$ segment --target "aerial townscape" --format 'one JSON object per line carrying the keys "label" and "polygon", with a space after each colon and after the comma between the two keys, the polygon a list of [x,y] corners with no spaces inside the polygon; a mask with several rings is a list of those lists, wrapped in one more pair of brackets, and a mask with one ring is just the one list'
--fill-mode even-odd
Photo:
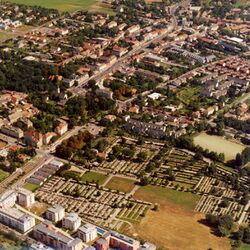
{"label": "aerial townscape", "polygon": [[250,0],[22,0],[9,0],[0,2],[0,249],[29,250],[223,250],[250,250]]}

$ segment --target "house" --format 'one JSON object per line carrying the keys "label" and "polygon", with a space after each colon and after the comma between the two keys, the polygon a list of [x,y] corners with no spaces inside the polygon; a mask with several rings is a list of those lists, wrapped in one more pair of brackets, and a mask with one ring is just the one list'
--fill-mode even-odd
{"label": "house", "polygon": [[43,143],[44,145],[48,145],[53,137],[55,137],[57,134],[53,132],[49,132],[43,135]]}
{"label": "house", "polygon": [[67,215],[63,218],[62,225],[63,227],[72,231],[75,231],[80,227],[81,223],[81,218],[75,213],[71,213]]}
{"label": "house", "polygon": [[29,146],[41,147],[43,144],[43,136],[40,132],[32,130],[29,130],[24,133],[24,139],[25,143]]}
{"label": "house", "polygon": [[113,99],[113,92],[107,89],[98,89],[97,88],[96,93],[97,96],[106,98]]}
{"label": "house", "polygon": [[155,93],[157,92],[153,93],[149,95],[148,94],[148,98],[153,99],[151,100],[156,100],[160,98],[161,96],[161,94],[159,93]]}
{"label": "house", "polygon": [[139,106],[135,105],[136,106],[133,106],[129,108],[129,112],[132,113],[138,114],[140,109]]}
{"label": "house", "polygon": [[130,35],[136,32],[140,31],[140,26],[138,25],[132,25],[134,26],[130,26],[126,31],[127,34]]}
{"label": "house", "polygon": [[65,122],[61,120],[60,120],[58,125],[57,125],[55,129],[55,133],[56,133],[61,136],[68,131],[68,124]]}
{"label": "house", "polygon": [[124,126],[125,130],[130,131],[137,134],[138,135],[142,135],[151,137],[157,139],[161,139],[165,138],[166,135],[165,130],[166,132],[166,128],[165,126],[157,125],[153,123],[148,123],[135,120],[128,117],[125,125]]}
{"label": "house", "polygon": [[51,221],[53,222],[57,222],[61,220],[62,220],[65,215],[65,209],[59,205],[57,204],[55,204],[55,205],[51,207],[48,210],[47,208],[46,214],[46,218]]}
{"label": "house", "polygon": [[117,26],[117,22],[116,21],[112,21],[108,23],[107,26],[109,29],[113,28]]}
{"label": "house", "polygon": [[85,224],[84,226],[80,227],[77,233],[78,238],[79,238],[84,242],[89,242],[94,240],[95,238],[96,240],[97,234],[97,230],[96,226],[93,225],[89,223]]}

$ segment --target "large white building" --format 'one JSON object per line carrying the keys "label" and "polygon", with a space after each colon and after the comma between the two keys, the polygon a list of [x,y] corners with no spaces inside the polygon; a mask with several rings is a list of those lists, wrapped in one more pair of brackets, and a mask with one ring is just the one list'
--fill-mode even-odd
{"label": "large white building", "polygon": [[24,207],[29,207],[35,203],[35,198],[34,193],[33,193],[30,191],[22,188],[18,191],[17,200],[18,204]]}
{"label": "large white building", "polygon": [[1,208],[5,208],[14,206],[15,202],[16,202],[17,196],[16,191],[12,190],[7,190],[7,191],[0,195],[0,206]]}
{"label": "large white building", "polygon": [[27,232],[29,230],[33,227],[35,226],[35,218],[18,210],[17,209],[12,207],[7,207],[9,208],[0,208],[0,221],[4,224],[17,230],[23,233]]}
{"label": "large white building", "polygon": [[81,223],[81,218],[75,213],[71,213],[64,217],[64,218],[62,223],[63,227],[72,231],[75,231],[80,227]]}
{"label": "large white building", "polygon": [[89,242],[94,240],[97,236],[97,230],[96,226],[95,226],[91,224],[88,223],[84,225],[85,226],[80,227],[77,233],[78,238],[79,238],[84,242]]}
{"label": "large white building", "polygon": [[65,209],[61,206],[57,204],[53,205],[55,206],[49,208],[46,212],[46,218],[51,221],[53,222],[57,222],[63,219],[65,215]]}

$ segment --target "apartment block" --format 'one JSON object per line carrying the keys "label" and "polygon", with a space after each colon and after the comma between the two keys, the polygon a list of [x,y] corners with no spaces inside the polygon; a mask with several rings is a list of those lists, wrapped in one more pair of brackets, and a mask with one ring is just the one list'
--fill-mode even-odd
{"label": "apartment block", "polygon": [[54,206],[49,208],[46,212],[46,218],[51,221],[53,222],[57,222],[61,220],[62,220],[65,215],[65,209],[59,205],[57,204],[55,205]]}
{"label": "apartment block", "polygon": [[35,218],[18,210],[15,208],[10,207],[8,208],[0,208],[0,222],[23,233],[27,232],[29,230],[33,227],[35,226]]}

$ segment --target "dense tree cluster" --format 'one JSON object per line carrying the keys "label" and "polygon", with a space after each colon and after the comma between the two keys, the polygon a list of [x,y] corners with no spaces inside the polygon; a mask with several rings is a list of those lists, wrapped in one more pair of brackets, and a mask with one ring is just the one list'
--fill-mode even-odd
{"label": "dense tree cluster", "polygon": [[85,145],[86,143],[90,142],[93,137],[92,136],[88,131],[84,131],[86,132],[79,132],[78,135],[74,136],[68,139],[63,141],[56,149],[56,155],[62,158],[66,159],[70,159],[77,151],[81,151]]}
{"label": "dense tree cluster", "polygon": [[21,55],[14,55],[11,53],[5,54],[5,59],[0,65],[0,90],[4,89],[18,91],[27,93],[34,92],[40,92],[38,93],[47,92],[52,92],[56,91],[58,87],[56,84],[52,84],[49,80],[49,76],[57,74],[56,69],[52,66],[51,66],[33,61],[24,61],[21,57]]}
{"label": "dense tree cluster", "polygon": [[232,231],[234,223],[234,222],[231,216],[230,215],[226,215],[218,216],[210,214],[207,214],[206,217],[206,221],[208,225],[216,229],[216,233],[220,236],[224,237],[229,235]]}

